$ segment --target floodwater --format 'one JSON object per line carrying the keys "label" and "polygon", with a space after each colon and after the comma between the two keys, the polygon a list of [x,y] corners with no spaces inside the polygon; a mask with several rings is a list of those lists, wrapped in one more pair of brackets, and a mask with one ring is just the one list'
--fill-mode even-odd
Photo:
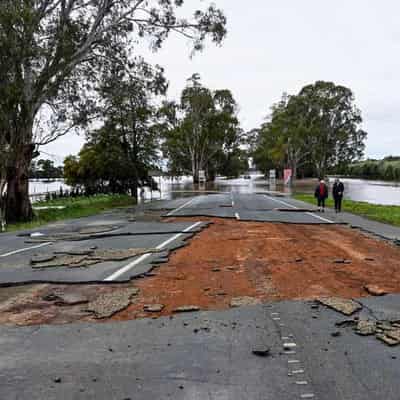
{"label": "floodwater", "polygon": [[[241,178],[233,179],[217,178],[215,182],[202,185],[193,185],[191,177],[186,176],[172,179],[170,178],[158,177],[154,178],[161,190],[152,192],[147,188],[145,194],[146,200],[155,199],[171,199],[179,197],[188,197],[193,196],[194,192],[200,191],[202,193],[217,191],[220,192],[232,192],[248,193],[263,192],[271,190],[289,193],[313,193],[318,181],[314,179],[298,180],[293,188],[285,187],[279,180],[275,186],[270,186],[268,181],[261,175],[254,174],[248,179]],[[369,202],[373,204],[394,205],[400,205],[400,182],[391,182],[342,178],[345,188],[344,198],[352,200]],[[40,180],[32,180],[30,184],[30,194],[36,194],[50,192],[59,191],[62,186],[63,191],[71,189],[61,180],[51,182]],[[330,188],[332,187],[334,179],[332,176],[328,182]]]}
{"label": "floodwater", "polygon": [[[162,199],[169,199],[185,195],[191,196],[190,190],[211,191],[219,191],[249,193],[269,191],[278,191],[288,193],[308,193],[313,194],[318,181],[314,179],[298,180],[293,188],[285,187],[279,180],[275,186],[270,186],[268,181],[264,179],[262,175],[251,175],[251,179],[228,179],[218,178],[215,182],[204,185],[194,185],[189,177],[183,178],[179,181],[162,180]],[[400,205],[400,182],[395,182],[375,181],[369,180],[342,178],[345,187],[344,198],[350,200],[368,202],[373,204],[392,205]],[[327,182],[331,191],[335,177],[330,177]],[[159,192],[154,192],[154,198],[160,198]]]}
{"label": "floodwater", "polygon": [[52,181],[42,180],[32,180],[34,179],[30,180],[29,189],[29,193],[32,195],[44,194],[48,192],[54,192],[58,191],[62,188],[63,191],[68,190],[70,190],[70,187],[64,183],[64,180],[60,179]]}

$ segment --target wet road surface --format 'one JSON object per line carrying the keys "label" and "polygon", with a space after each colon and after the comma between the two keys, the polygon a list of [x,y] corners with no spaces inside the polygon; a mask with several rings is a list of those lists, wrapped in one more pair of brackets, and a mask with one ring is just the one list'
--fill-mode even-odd
{"label": "wet road surface", "polygon": [[[382,399],[397,400],[400,389],[400,346],[388,347],[371,336],[362,337],[355,334],[351,325],[335,326],[337,322],[351,318],[309,301],[284,301],[234,308],[223,311],[197,312],[154,319],[146,318],[132,321],[97,324],[40,325],[27,327],[0,326],[0,399],[11,399],[213,399],[217,400],[240,399],[322,399],[326,400],[349,399]],[[97,236],[128,233],[136,235],[87,238],[83,241],[66,240],[38,243],[26,243],[28,236],[2,235],[0,241],[0,278],[4,284],[27,274],[49,274],[51,279],[63,281],[68,276],[75,276],[77,280],[104,281],[107,277],[128,278],[150,263],[154,254],[138,262],[139,257],[123,262],[103,264],[73,270],[63,267],[53,271],[33,271],[29,262],[35,253],[39,256],[55,250],[73,250],[96,246],[100,248],[156,247],[166,243],[165,249],[177,248],[201,226],[201,215],[234,219],[329,226],[334,219],[306,209],[293,212],[300,204],[289,199],[256,195],[225,193],[147,205],[150,211],[160,210],[166,217],[165,223],[132,222],[132,216],[119,212],[54,225],[41,229],[42,239],[67,231],[75,233],[93,226],[111,226],[116,229]],[[400,321],[400,298],[397,294],[377,298],[359,299],[368,318],[377,318],[381,320]],[[200,216],[197,222],[179,222],[179,217]]]}

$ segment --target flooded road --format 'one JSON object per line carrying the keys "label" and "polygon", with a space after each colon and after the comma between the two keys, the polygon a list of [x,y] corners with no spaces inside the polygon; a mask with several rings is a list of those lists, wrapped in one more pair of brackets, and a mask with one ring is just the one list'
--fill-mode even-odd
{"label": "flooded road", "polygon": [[[197,190],[204,191],[222,191],[240,193],[250,193],[268,191],[279,191],[287,193],[308,193],[313,194],[318,181],[314,179],[298,180],[293,188],[285,187],[279,180],[276,185],[271,188],[269,184],[261,175],[254,175],[249,179],[240,178],[236,179],[231,179],[217,178],[215,182],[204,185],[194,185],[189,177],[180,178],[180,180],[175,180],[163,179],[161,182],[161,198],[166,199],[171,199],[184,196],[191,196],[194,194],[189,191]],[[345,187],[345,198],[350,200],[368,202],[373,204],[392,205],[400,205],[400,183],[396,182],[391,182],[343,178],[342,181]],[[334,180],[331,176],[328,183],[331,191]],[[159,192],[154,192],[154,198],[160,198]]]}
{"label": "flooded road", "polygon": [[[222,192],[249,193],[261,192],[270,190],[288,193],[308,193],[312,194],[317,183],[317,179],[298,180],[293,188],[285,187],[279,180],[275,187],[270,187],[269,182],[261,175],[253,175],[248,179],[241,178],[235,179],[217,178],[215,182],[195,186],[192,182],[192,178],[188,176],[176,178],[156,177],[155,180],[162,191],[154,191],[146,190],[146,199],[161,199],[168,200],[181,197],[190,197],[194,195],[193,191],[199,191],[205,193],[215,191]],[[368,202],[373,204],[394,205],[400,205],[400,182],[390,182],[369,180],[342,178],[345,188],[345,198],[351,200]],[[70,188],[61,180],[52,182],[38,181],[31,181],[30,188],[30,194],[58,191],[62,187],[64,191]],[[329,182],[330,190],[333,184],[334,178],[329,178]]]}

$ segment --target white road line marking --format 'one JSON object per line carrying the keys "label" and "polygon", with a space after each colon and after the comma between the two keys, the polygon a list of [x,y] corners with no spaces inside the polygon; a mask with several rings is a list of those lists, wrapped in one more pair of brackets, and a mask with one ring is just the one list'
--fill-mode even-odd
{"label": "white road line marking", "polygon": [[283,354],[290,355],[296,354],[296,351],[292,350],[287,350],[289,351],[284,351]]}
{"label": "white road line marking", "polygon": [[288,360],[288,363],[291,364],[300,363],[300,360],[291,359],[293,360]]}
{"label": "white road line marking", "polygon": [[195,200],[195,198],[192,199],[176,209],[168,213],[167,216],[170,216],[174,214],[180,210],[187,206]]}
{"label": "white road line marking", "polygon": [[292,348],[297,347],[297,344],[295,343],[285,343],[282,345],[286,348]]}
{"label": "white road line marking", "polygon": [[276,321],[280,320],[280,317],[276,317],[272,318],[272,320]]}
{"label": "white road line marking", "polygon": [[303,399],[313,398],[315,397],[314,394],[310,393],[305,393],[307,394],[303,394],[299,397]]}
{"label": "white road line marking", "polygon": [[296,381],[295,383],[298,385],[306,385],[309,383],[306,381]]}
{"label": "white road line marking", "polygon": [[51,242],[44,242],[46,243],[42,243],[39,245],[29,247],[16,250],[0,255],[0,257],[5,257],[16,254],[28,251],[34,249],[40,248],[51,244]]}
{"label": "white road line marking", "polygon": [[[306,214],[318,219],[332,224],[335,222],[319,216],[311,212],[306,212]],[[285,202],[281,200],[275,199],[270,196],[266,196],[269,198],[273,201],[283,204],[290,207],[294,209],[298,209],[299,208],[289,203]]]}
{"label": "white road line marking", "polygon": [[323,217],[322,217],[310,212],[306,212],[306,214],[307,214],[314,217],[326,222],[331,223],[329,224],[334,224],[334,221],[332,221]]}
{"label": "white road line marking", "polygon": [[[128,271],[141,262],[149,257],[152,253],[148,253],[141,256],[137,259],[127,265],[114,273],[108,277],[103,280],[105,281],[112,281],[116,279]],[[164,248],[165,246],[174,241],[189,231],[201,224],[203,223],[201,222],[196,222],[196,223],[187,228],[181,233],[177,234],[170,238],[165,241],[156,247],[156,249],[160,250]]]}
{"label": "white road line marking", "polygon": [[270,316],[277,316],[280,314],[275,312],[270,314],[272,315]]}
{"label": "white road line marking", "polygon": [[235,214],[235,218],[238,220],[240,220],[240,216],[239,213],[236,212]]}
{"label": "white road line marking", "polygon": [[294,370],[290,372],[293,374],[302,374],[304,373],[304,369],[297,369],[299,370]]}

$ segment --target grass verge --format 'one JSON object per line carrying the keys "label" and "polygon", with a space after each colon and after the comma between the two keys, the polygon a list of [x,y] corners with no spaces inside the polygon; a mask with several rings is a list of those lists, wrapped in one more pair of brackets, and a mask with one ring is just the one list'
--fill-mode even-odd
{"label": "grass verge", "polygon": [[86,197],[66,198],[40,202],[34,204],[34,207],[66,207],[61,209],[52,209],[34,210],[35,216],[32,222],[24,223],[20,223],[8,225],[6,230],[7,232],[19,230],[31,229],[55,221],[84,217],[98,214],[106,210],[118,207],[132,206],[134,203],[134,199],[127,195],[95,195],[97,196]]}
{"label": "grass verge", "polygon": [[[377,205],[365,202],[358,202],[350,200],[343,200],[342,209],[348,212],[381,222],[390,224],[396,226],[400,226],[400,206]],[[313,195],[307,194],[296,194],[292,197],[299,200],[316,205],[316,200]],[[334,202],[332,198],[327,198],[326,206],[334,208]]]}

